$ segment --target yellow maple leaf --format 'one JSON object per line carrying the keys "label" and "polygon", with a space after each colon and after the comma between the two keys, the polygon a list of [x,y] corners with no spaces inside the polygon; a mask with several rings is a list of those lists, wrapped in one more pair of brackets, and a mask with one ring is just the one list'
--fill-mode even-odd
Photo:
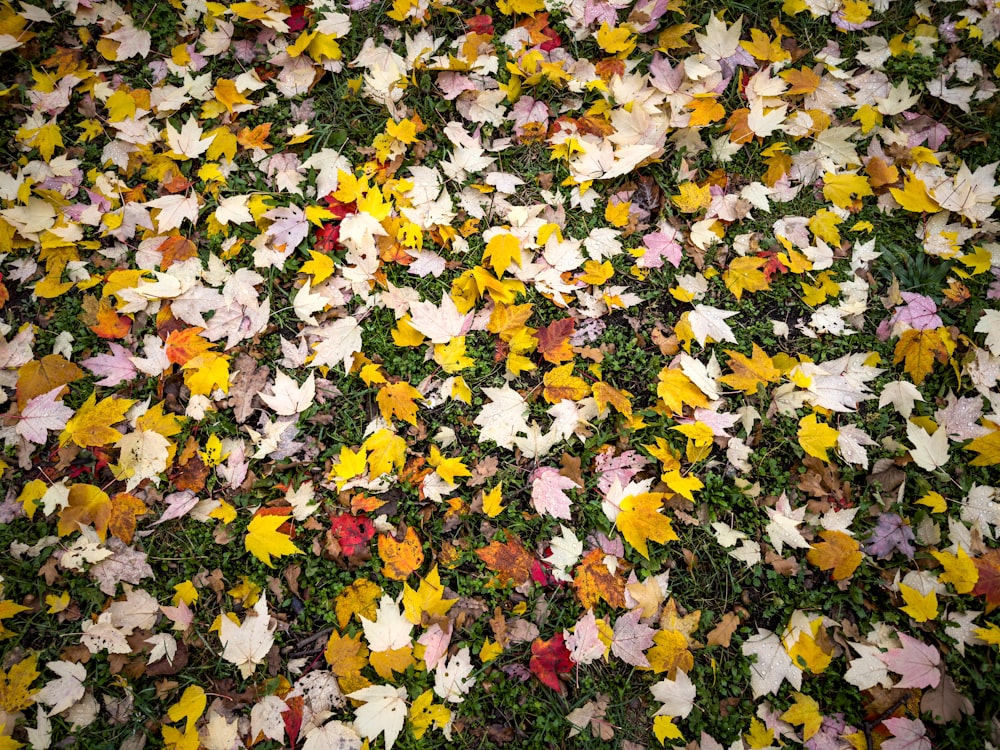
{"label": "yellow maple leaf", "polygon": [[499,482],[493,489],[488,492],[483,493],[482,499],[483,511],[489,518],[494,518],[507,507],[502,505],[502,482]]}
{"label": "yellow maple leaf", "polygon": [[125,414],[137,401],[129,399],[121,399],[110,396],[96,403],[96,394],[92,393],[73,417],[69,419],[59,439],[60,447],[71,440],[80,447],[102,446],[118,441],[123,434],[112,426],[124,420]]}
{"label": "yellow maple leaf", "polygon": [[941,210],[940,206],[928,193],[924,182],[911,174],[907,173],[904,178],[904,185],[903,189],[895,188],[889,189],[893,197],[904,210],[917,213],[933,213]]}
{"label": "yellow maple leaf", "polygon": [[753,342],[752,349],[752,355],[749,359],[741,353],[731,350],[724,351],[731,358],[726,362],[733,373],[718,378],[721,382],[748,394],[755,394],[760,384],[777,382],[781,377],[781,371],[775,366],[771,357],[757,344]]}
{"label": "yellow maple leaf", "polygon": [[213,92],[217,101],[225,106],[226,110],[232,115],[236,106],[247,105],[252,104],[251,100],[239,92],[234,81],[226,78],[221,78],[216,80]]}
{"label": "yellow maple leaf", "polygon": [[382,589],[376,584],[367,579],[363,578],[355,581],[337,596],[334,606],[340,628],[346,627],[352,617],[365,618],[371,620],[376,619],[376,601],[382,596]]}
{"label": "yellow maple leaf", "polygon": [[363,444],[362,449],[369,451],[368,462],[371,477],[376,478],[384,474],[391,474],[394,469],[401,469],[404,465],[407,446],[405,439],[386,429],[382,429],[375,432],[367,438]]}
{"label": "yellow maple leaf", "polygon": [[187,687],[179,700],[167,710],[168,716],[171,722],[185,721],[185,732],[189,732],[195,725],[204,712],[207,705],[207,696],[204,689],[197,685],[192,685]]}
{"label": "yellow maple leaf", "polygon": [[694,664],[693,654],[688,648],[689,642],[684,633],[674,629],[668,628],[657,631],[654,635],[654,645],[645,653],[653,671],[658,674],[666,672],[668,677],[673,678],[678,670],[685,672],[691,669]]}
{"label": "yellow maple leaf", "polygon": [[707,408],[709,404],[707,397],[688,377],[682,370],[669,367],[664,367],[658,374],[657,395],[662,399],[669,410],[674,413],[682,413],[685,404],[697,408]]}
{"label": "yellow maple leaf", "polygon": [[0,668],[0,706],[8,715],[22,711],[35,703],[34,695],[38,692],[38,688],[31,689],[31,683],[41,675],[37,669],[37,653],[32,653],[11,666],[6,672]]}
{"label": "yellow maple leaf", "polygon": [[420,582],[419,587],[415,590],[405,583],[403,596],[404,616],[411,622],[417,625],[421,624],[424,613],[434,617],[443,617],[458,600],[443,598],[444,588],[441,583],[437,564],[436,564]]}
{"label": "yellow maple leaf", "polygon": [[946,327],[935,329],[920,330],[912,329],[902,332],[894,351],[894,365],[903,362],[904,370],[912,377],[915,384],[920,385],[933,369],[935,362],[946,363],[956,347]]}
{"label": "yellow maple leaf", "polygon": [[659,715],[654,717],[653,726],[654,735],[660,742],[662,746],[667,739],[683,740],[683,736],[679,729],[673,722],[673,717],[665,715]]}
{"label": "yellow maple leaf", "polygon": [[768,290],[770,286],[766,276],[761,269],[768,261],[762,258],[747,256],[737,258],[732,261],[723,275],[723,280],[730,291],[736,296],[737,300],[741,299],[742,293],[746,291],[754,292]]}
{"label": "yellow maple leaf", "polygon": [[671,200],[678,209],[683,213],[696,213],[701,210],[707,208],[711,203],[710,187],[706,184],[704,187],[700,187],[695,183],[689,181],[678,185],[679,193],[671,196]]}
{"label": "yellow maple leaf", "polygon": [[443,729],[448,726],[451,719],[451,711],[446,706],[439,704],[433,704],[434,694],[432,690],[426,690],[412,702],[408,715],[411,730],[418,741],[432,725],[438,729]]}
{"label": "yellow maple leaf", "polygon": [[339,491],[350,480],[364,474],[367,461],[367,452],[364,446],[355,451],[345,445],[340,448],[339,461],[330,471],[330,478],[335,480]]}
{"label": "yellow maple leaf", "polygon": [[393,415],[415,426],[417,409],[416,400],[425,398],[418,390],[405,380],[400,382],[386,384],[380,388],[375,398],[383,417],[386,421],[391,423]]}
{"label": "yellow maple leaf", "polygon": [[442,455],[436,446],[432,445],[430,451],[427,462],[430,466],[434,467],[438,475],[442,477],[448,483],[454,485],[456,477],[465,476],[471,476],[471,473],[462,460],[460,456],[456,457],[446,458]]}
{"label": "yellow maple leaf", "polygon": [[631,206],[631,202],[627,201],[618,201],[613,203],[609,201],[606,206],[604,215],[606,220],[613,226],[620,228],[626,226],[629,221],[629,215]]}
{"label": "yellow maple leaf", "polygon": [[964,450],[969,450],[979,454],[976,458],[969,462],[971,466],[988,466],[1000,464],[1000,430],[994,430],[986,435],[973,439],[968,445],[964,446]]}
{"label": "yellow maple leaf", "polygon": [[378,535],[378,553],[384,564],[382,571],[384,576],[393,580],[404,581],[421,566],[424,560],[424,554],[421,541],[415,530],[408,526],[402,540],[398,542],[393,535],[383,533]]}
{"label": "yellow maple leaf", "polygon": [[917,590],[901,582],[898,587],[906,605],[899,609],[911,616],[916,622],[921,623],[936,619],[938,615],[938,606],[936,593],[933,589],[925,596]]}
{"label": "yellow maple leaf", "polygon": [[842,219],[835,213],[826,209],[820,209],[809,219],[808,228],[816,237],[833,246],[839,246],[841,240],[838,227],[842,223]]}
{"label": "yellow maple leaf", "polygon": [[97,486],[81,483],[71,485],[68,496],[68,504],[60,510],[59,521],[57,529],[60,537],[79,531],[81,526],[93,525],[99,538],[104,541],[112,513],[111,499],[107,493]]}
{"label": "yellow maple leaf", "polygon": [[270,558],[294,554],[302,554],[302,550],[297,547],[289,537],[278,530],[282,525],[290,519],[291,515],[255,515],[248,525],[245,546],[246,550],[269,567],[274,567]]}
{"label": "yellow maple leaf", "polygon": [[853,205],[855,198],[861,198],[874,195],[870,183],[865,176],[857,174],[836,174],[828,172],[823,175],[824,184],[823,191],[824,198],[833,202],[838,208],[847,209]]}
{"label": "yellow maple leaf", "polygon": [[828,462],[827,450],[836,446],[839,435],[839,431],[824,423],[818,422],[815,414],[811,414],[799,420],[799,429],[797,435],[799,444],[807,454]]}
{"label": "yellow maple leaf", "polygon": [[960,545],[956,554],[945,552],[931,551],[932,556],[944,567],[945,572],[938,576],[939,582],[952,584],[958,594],[964,594],[972,592],[979,578],[979,571],[974,562]]}
{"label": "yellow maple leaf", "polygon": [[466,336],[458,336],[453,338],[446,344],[438,344],[434,346],[433,357],[435,362],[448,374],[452,374],[476,365],[474,360],[466,355]]}
{"label": "yellow maple leaf", "polygon": [[482,260],[489,262],[498,279],[511,263],[521,266],[522,260],[520,242],[515,235],[505,232],[493,236],[487,243]]}
{"label": "yellow maple leaf", "polygon": [[649,559],[648,548],[648,541],[663,543],[679,539],[672,527],[670,519],[661,512],[664,499],[668,496],[663,493],[648,492],[637,495],[627,496],[621,501],[615,523],[622,535],[644,558]]}
{"label": "yellow maple leaf", "polygon": [[757,717],[752,717],[749,731],[743,735],[747,745],[752,750],[761,750],[772,746],[775,738],[773,729],[768,728]]}
{"label": "yellow maple leaf", "polygon": [[[800,669],[807,669],[814,674],[820,674],[828,667],[832,660],[832,653],[824,649],[810,633],[801,632],[794,644],[786,649],[789,656]],[[821,620],[817,619],[812,627],[818,633]]]}
{"label": "yellow maple leaf", "polygon": [[582,379],[572,374],[574,364],[571,362],[559,367],[554,368],[545,374],[543,378],[544,385],[543,396],[549,403],[557,403],[564,399],[575,401],[585,398],[590,392],[590,386]]}
{"label": "yellow maple leaf", "polygon": [[819,713],[819,705],[816,700],[802,693],[793,692],[794,703],[781,715],[781,719],[791,724],[803,727],[803,739],[807,741],[813,737],[819,730],[824,717]]}
{"label": "yellow maple leaf", "polygon": [[602,414],[609,405],[619,413],[623,415],[630,420],[632,416],[632,408],[628,392],[619,390],[602,381],[596,381],[592,387],[592,393],[599,410]]}
{"label": "yellow maple leaf", "polygon": [[609,26],[607,22],[603,21],[596,35],[597,44],[606,52],[624,59],[636,48],[636,40],[629,26],[625,25],[613,27]]}

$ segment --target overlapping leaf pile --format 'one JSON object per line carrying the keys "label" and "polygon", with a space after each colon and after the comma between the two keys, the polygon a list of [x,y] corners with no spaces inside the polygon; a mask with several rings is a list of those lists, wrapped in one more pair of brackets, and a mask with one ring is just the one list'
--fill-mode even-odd
{"label": "overlapping leaf pile", "polygon": [[[995,105],[1000,8],[982,0],[898,8],[888,2],[787,0],[766,24],[664,0],[500,0],[488,11],[445,0],[274,2],[115,3],[57,0],[46,7],[0,2],[0,44],[5,68],[22,71],[1,94],[9,136],[0,181],[0,350],[5,530],[10,566],[0,610],[7,647],[0,675],[0,747],[49,747],[69,735],[217,750],[270,743],[317,748],[422,740],[558,742],[569,737],[759,748],[771,746],[925,748],[956,726],[984,739],[999,707],[960,663],[997,664],[1000,500],[992,468],[1000,462],[1000,255],[994,211],[1000,191],[984,137],[955,127]],[[641,717],[628,728],[611,720],[599,675],[623,673],[624,698]],[[530,716],[527,682],[557,706],[556,727],[541,728]],[[512,694],[528,716],[491,714],[481,699]]]}

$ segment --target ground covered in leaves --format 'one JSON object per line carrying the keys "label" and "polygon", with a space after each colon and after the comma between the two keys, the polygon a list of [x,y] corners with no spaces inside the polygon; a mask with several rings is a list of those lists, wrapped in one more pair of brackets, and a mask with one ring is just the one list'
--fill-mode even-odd
{"label": "ground covered in leaves", "polygon": [[1000,733],[1000,547],[1000,246],[995,235],[1000,8],[992,1],[802,0],[716,7],[694,0],[503,0],[491,4],[422,0],[115,2],[0,2],[0,152],[0,435],[1,443],[0,746],[143,748],[563,747],[567,746],[928,750],[933,747],[992,747]]}

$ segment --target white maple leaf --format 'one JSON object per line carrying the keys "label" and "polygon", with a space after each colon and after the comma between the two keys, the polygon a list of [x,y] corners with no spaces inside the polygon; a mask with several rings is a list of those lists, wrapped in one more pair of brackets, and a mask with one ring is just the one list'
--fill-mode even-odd
{"label": "white maple leaf", "polygon": [[382,595],[375,621],[360,616],[366,639],[371,651],[378,652],[404,648],[412,644],[411,632],[414,626],[403,614],[398,605],[387,595]]}
{"label": "white maple leaf", "polygon": [[739,48],[743,19],[742,15],[730,28],[716,15],[712,15],[704,28],[704,32],[694,35],[702,52],[709,58],[715,60],[722,60],[735,54]]}
{"label": "white maple leaf", "polygon": [[449,702],[457,703],[462,701],[464,697],[475,684],[475,679],[470,677],[473,671],[469,648],[463,647],[446,661],[439,661],[435,669],[435,678],[434,691],[436,695]]}
{"label": "white maple leaf", "polygon": [[890,87],[888,96],[884,98],[877,98],[875,101],[878,111],[882,114],[888,116],[900,114],[914,105],[919,101],[920,97],[919,91],[912,95],[908,79],[904,78],[900,83],[895,86]]}
{"label": "white maple leaf", "polygon": [[254,671],[256,666],[264,662],[274,642],[273,634],[277,623],[272,624],[266,601],[266,596],[263,592],[252,610],[247,613],[243,622],[238,626],[225,613],[221,618],[220,639],[224,648],[222,658],[238,667],[243,678],[247,680]]}
{"label": "white maple leaf", "polygon": [[910,421],[907,421],[907,438],[914,446],[910,451],[910,455],[918,466],[928,471],[933,471],[942,467],[949,461],[948,438],[945,430],[938,428],[933,435],[928,434],[926,430]]}
{"label": "white maple leaf", "polygon": [[126,480],[126,492],[135,489],[143,480],[150,479],[155,484],[159,484],[159,474],[166,470],[170,453],[171,441],[155,430],[137,430],[124,436],[115,443],[120,452],[118,464],[113,468],[116,478]]}
{"label": "white maple leaf", "polygon": [[361,750],[363,744],[361,736],[354,727],[341,721],[333,720],[320,727],[312,728],[305,736],[305,741],[302,746],[302,750],[329,750],[334,748],[338,750]]}
{"label": "white maple leaf", "polygon": [[576,537],[572,529],[560,524],[561,534],[552,538],[549,544],[550,554],[543,559],[552,566],[553,577],[560,581],[569,582],[573,580],[569,572],[583,554],[583,542]]}
{"label": "white maple leaf", "polygon": [[663,704],[655,715],[665,715],[684,719],[692,710],[696,694],[696,688],[686,673],[678,670],[675,679],[664,679],[651,686],[651,691],[655,699]]}
{"label": "white maple leaf", "polygon": [[756,99],[750,107],[750,112],[747,118],[747,126],[756,135],[762,137],[769,137],[784,124],[788,107],[786,103],[778,107],[770,108],[765,113],[763,99]]}
{"label": "white maple leaf", "polygon": [[478,440],[480,443],[491,440],[501,447],[513,450],[518,433],[528,434],[529,428],[527,421],[528,407],[524,398],[507,384],[501,388],[483,387],[483,394],[492,401],[485,405],[473,421],[480,429]]}
{"label": "white maple leaf", "polygon": [[564,631],[565,644],[570,653],[570,658],[575,664],[586,665],[604,656],[608,648],[602,641],[593,610],[589,609],[575,625],[572,633]]}
{"label": "white maple leaf", "polygon": [[64,386],[60,385],[45,393],[29,399],[22,410],[14,428],[16,433],[26,440],[40,445],[46,443],[48,431],[61,431],[75,412],[69,407],[65,406],[58,397]]}
{"label": "white maple leaf", "polygon": [[132,19],[126,16],[122,26],[115,31],[105,34],[103,38],[119,42],[119,46],[115,53],[115,57],[118,61],[128,59],[134,56],[144,58],[149,55],[151,47],[151,32],[135,28]]}
{"label": "white maple leaf", "polygon": [[405,688],[395,688],[389,685],[374,685],[352,692],[347,697],[356,701],[364,701],[364,704],[355,710],[355,726],[363,737],[373,740],[380,734],[384,734],[386,746],[386,750],[390,750],[402,730],[407,714],[407,692]]}
{"label": "white maple leaf", "polygon": [[288,708],[284,701],[273,695],[262,697],[251,709],[251,734],[254,738],[261,734],[266,738],[279,742],[283,742],[285,735],[285,726],[282,715]]}
{"label": "white maple leaf", "polygon": [[907,381],[892,381],[883,387],[879,400],[879,409],[884,408],[887,404],[892,404],[899,414],[908,420],[915,402],[924,400],[918,389],[911,383]]}
{"label": "white maple leaf", "polygon": [[994,356],[1000,356],[1000,310],[984,310],[982,316],[977,323],[973,332],[986,334],[986,338],[985,343],[987,347]]}
{"label": "white maple leaf", "polygon": [[300,385],[292,378],[280,370],[276,370],[275,382],[269,387],[270,393],[262,392],[258,394],[261,400],[278,415],[285,416],[290,416],[300,413],[313,404],[316,393],[314,373],[310,373],[309,377]]}
{"label": "white maple leaf", "polygon": [[36,701],[50,707],[49,715],[62,713],[83,699],[86,689],[84,685],[87,675],[86,666],[75,662],[61,661],[51,661],[46,664],[47,668],[57,674],[58,678],[47,682],[38,693],[34,696]]}
{"label": "white maple leaf", "polygon": [[172,663],[173,658],[176,653],[178,645],[176,640],[170,633],[157,633],[144,641],[153,647],[147,660],[147,664],[151,664],[164,658],[168,663]]}
{"label": "white maple leaf", "polygon": [[193,224],[197,223],[199,205],[197,195],[193,192],[186,196],[179,194],[163,196],[143,204],[148,208],[160,209],[156,219],[157,227],[159,232],[164,233],[180,227],[184,220],[188,220]]}
{"label": "white maple leaf", "polygon": [[994,180],[998,161],[978,168],[974,173],[963,163],[953,178],[928,189],[931,196],[944,208],[957,213],[975,222],[985,222],[994,212],[993,202],[1000,194],[1000,188]]}
{"label": "white maple leaf", "polygon": [[167,142],[174,154],[192,159],[199,157],[206,152],[215,138],[214,134],[203,139],[204,132],[198,121],[194,116],[190,116],[179,132],[168,121],[166,127],[166,136]]}
{"label": "white maple leaf", "polygon": [[304,322],[314,326],[319,323],[314,316],[314,313],[322,311],[329,305],[329,301],[322,295],[318,293],[314,293],[311,288],[311,279],[306,279],[305,283],[298,291],[293,301],[293,308],[298,318]]}
{"label": "white maple leaf", "polygon": [[806,548],[810,546],[799,531],[798,526],[804,521],[805,505],[793,511],[785,493],[781,494],[774,508],[765,508],[770,520],[767,525],[766,530],[777,553],[781,555],[784,544],[794,548]]}
{"label": "white maple leaf", "polygon": [[467,331],[472,319],[471,314],[461,315],[450,295],[445,294],[442,299],[441,305],[437,306],[430,302],[420,301],[411,304],[411,326],[418,331],[428,337],[431,343],[438,344],[448,344],[452,338],[464,335]]}
{"label": "white maple leaf", "polygon": [[354,359],[354,355],[362,350],[363,344],[361,327],[355,317],[344,317],[330,323],[325,323],[317,328],[310,328],[305,332],[320,336],[320,341],[314,345],[314,359],[309,363],[311,367],[332,366],[342,362],[346,373],[350,371]]}
{"label": "white maple leaf", "polygon": [[214,213],[216,220],[224,226],[230,223],[248,223],[253,221],[253,217],[249,210],[248,205],[251,195],[237,195],[233,196],[228,196],[219,200],[218,205]]}
{"label": "white maple leaf", "polygon": [[867,690],[877,685],[887,688],[891,687],[893,681],[888,674],[888,670],[884,662],[879,658],[882,652],[878,647],[851,642],[850,646],[858,653],[858,657],[850,661],[848,670],[844,674],[845,681],[861,690]]}
{"label": "white maple leaf", "polygon": [[797,690],[801,689],[802,670],[795,666],[777,635],[769,630],[758,628],[758,633],[745,641],[741,649],[744,656],[756,655],[756,661],[751,667],[751,688],[755,699],[767,694],[776,694],[781,684],[786,680]]}
{"label": "white maple leaf", "polygon": [[237,742],[239,734],[238,722],[235,718],[231,721],[227,720],[225,716],[213,710],[210,714],[207,723],[199,730],[199,739],[206,750],[230,750]]}
{"label": "white maple leaf", "polygon": [[286,490],[285,500],[288,502],[292,509],[294,518],[299,521],[305,520],[307,518],[318,509],[319,505],[315,500],[315,491],[312,480],[303,481],[297,489],[290,487]]}
{"label": "white maple leaf", "polygon": [[738,314],[738,311],[729,311],[701,304],[697,304],[688,314],[688,321],[696,340],[703,347],[709,337],[719,342],[724,341],[736,344],[737,340],[732,330],[725,320]]}

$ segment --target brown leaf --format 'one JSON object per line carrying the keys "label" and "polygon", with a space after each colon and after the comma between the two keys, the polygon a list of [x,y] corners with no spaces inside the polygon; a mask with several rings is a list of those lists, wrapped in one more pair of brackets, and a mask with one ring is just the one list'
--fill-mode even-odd
{"label": "brown leaf", "polygon": [[708,646],[720,646],[727,649],[730,646],[731,638],[740,623],[740,617],[734,612],[729,612],[724,614],[719,624],[708,633],[706,642]]}
{"label": "brown leaf", "polygon": [[574,353],[569,343],[569,339],[575,331],[575,320],[571,318],[565,318],[554,321],[549,325],[538,330],[536,335],[538,339],[538,350],[543,356],[545,360],[554,364],[573,359]]}
{"label": "brown leaf", "polygon": [[609,570],[604,560],[605,554],[601,549],[594,549],[585,556],[576,569],[574,580],[577,596],[582,606],[588,609],[593,607],[602,599],[614,608],[623,608],[625,604],[625,580],[621,573],[621,566],[614,574]]}
{"label": "brown leaf", "polygon": [[243,424],[248,420],[254,411],[253,400],[258,393],[265,388],[268,381],[270,372],[268,366],[259,366],[256,360],[246,354],[240,354],[236,359],[230,387],[230,404],[234,410],[234,417],[238,424]]}

